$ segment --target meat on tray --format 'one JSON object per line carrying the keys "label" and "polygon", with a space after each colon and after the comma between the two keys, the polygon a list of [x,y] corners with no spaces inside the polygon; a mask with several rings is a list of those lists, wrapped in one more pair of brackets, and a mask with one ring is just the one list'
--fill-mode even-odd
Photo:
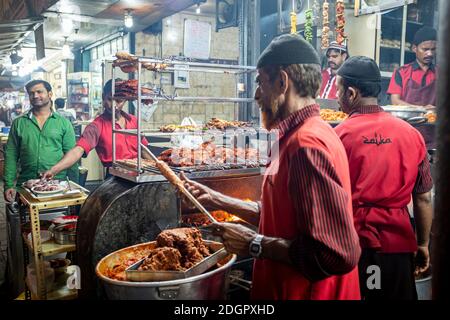
{"label": "meat on tray", "polygon": [[264,158],[257,149],[251,148],[230,148],[221,146],[217,146],[213,143],[209,142],[202,144],[199,148],[195,149],[187,148],[173,148],[163,151],[158,158],[163,161],[174,167],[188,167],[200,165],[213,165],[236,164],[243,164],[247,165],[253,163],[256,165],[265,164]]}
{"label": "meat on tray", "polygon": [[61,188],[59,180],[52,180],[34,179],[30,179],[24,183],[24,186],[30,189],[35,188],[32,190],[39,191],[52,191],[57,190]]}
{"label": "meat on tray", "polygon": [[33,190],[36,191],[54,191],[61,189],[62,188],[58,185],[41,185],[33,187]]}
{"label": "meat on tray", "polygon": [[230,128],[234,128],[250,126],[250,123],[241,121],[230,121],[217,118],[212,118],[211,120],[206,123],[206,128],[211,129],[226,130],[224,129]]}
{"label": "meat on tray", "polygon": [[162,270],[183,271],[192,267],[210,255],[209,250],[203,241],[200,231],[194,228],[176,228],[163,231],[158,236],[156,240],[157,244],[157,248],[151,251],[147,258],[143,262],[138,269],[142,271],[149,270],[158,271]]}

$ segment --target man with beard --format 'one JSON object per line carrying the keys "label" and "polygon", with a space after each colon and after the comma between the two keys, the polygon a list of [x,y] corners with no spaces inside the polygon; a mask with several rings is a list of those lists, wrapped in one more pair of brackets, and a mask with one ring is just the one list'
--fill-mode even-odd
{"label": "man with beard", "polygon": [[[44,178],[50,178],[77,162],[84,154],[86,156],[94,147],[104,167],[109,168],[112,163],[112,111],[115,112],[115,129],[137,129],[137,121],[136,117],[127,113],[122,110],[126,100],[120,99],[115,99],[115,110],[113,111],[112,84],[112,80],[108,80],[103,87],[102,100],[104,110],[102,114],[95,118],[93,122],[86,127],[81,137],[74,148],[67,153],[64,158],[43,174]],[[132,135],[116,134],[116,155],[117,159],[130,159],[137,158],[137,143],[138,145],[137,137]],[[141,142],[145,145],[149,144],[144,137]],[[143,152],[143,158],[151,158]]]}
{"label": "man with beard", "polygon": [[424,106],[428,109],[434,109],[436,105],[436,67],[433,63],[436,51],[436,45],[437,33],[435,29],[428,27],[423,27],[417,31],[414,37],[412,49],[416,55],[416,60],[409,64],[403,66],[395,71],[391,79],[387,93],[391,95],[391,102],[395,105]]}
{"label": "man with beard", "polygon": [[[48,82],[41,80],[33,80],[26,85],[26,90],[28,94],[32,108],[26,113],[13,121],[6,146],[4,174],[4,197],[6,201],[11,202],[15,199],[15,186],[19,186],[24,182],[30,179],[34,179],[57,163],[75,144],[75,135],[74,130],[70,122],[57,113],[52,111],[52,90],[51,86]],[[66,177],[66,171],[60,171],[56,178],[63,179]],[[77,175],[76,168],[73,168],[74,175]],[[67,166],[66,169],[72,166]]]}
{"label": "man with beard", "polygon": [[[402,299],[417,299],[414,275],[426,271],[429,265],[429,256],[428,245],[432,216],[431,197],[432,179],[424,141],[420,133],[408,123],[391,115],[378,106],[377,97],[380,91],[381,75],[378,67],[372,59],[365,57],[352,57],[344,63],[337,73],[338,101],[343,111],[349,114],[349,118],[335,128],[344,145],[349,159],[355,227],[359,235],[362,253],[359,265],[361,294],[366,300],[379,299],[397,300]],[[373,290],[367,287],[367,279],[373,272],[367,272],[369,266],[378,266],[381,273],[381,287]],[[411,224],[407,206],[413,198],[417,238]]]}
{"label": "man with beard", "polygon": [[339,44],[334,40],[326,50],[326,55],[328,63],[328,68],[322,71],[322,83],[320,91],[320,99],[337,99],[336,90],[337,92],[336,83],[336,73],[339,68],[345,61],[348,57],[347,46]]}
{"label": "man with beard", "polygon": [[321,82],[319,57],[313,47],[298,35],[283,35],[274,39],[258,59],[255,98],[261,110],[264,128],[278,132],[278,153],[272,149],[271,159],[263,180],[261,202],[247,202],[226,196],[182,176],[188,189],[207,207],[235,213],[243,219],[259,227],[258,233],[240,224],[222,223],[213,225],[214,234],[222,236],[226,251],[244,256],[254,256],[252,299],[360,299],[357,268],[360,252],[357,235],[353,224],[350,183],[347,158],[341,142],[331,127],[320,118],[319,107],[314,100]]}

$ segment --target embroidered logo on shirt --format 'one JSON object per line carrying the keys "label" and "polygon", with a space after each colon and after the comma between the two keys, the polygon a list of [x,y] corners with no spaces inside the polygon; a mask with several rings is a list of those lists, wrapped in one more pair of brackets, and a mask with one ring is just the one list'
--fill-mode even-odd
{"label": "embroidered logo on shirt", "polygon": [[389,138],[383,138],[381,134],[379,136],[375,131],[374,138],[370,138],[363,136],[363,143],[366,144],[373,144],[379,146],[385,144],[391,144],[392,142],[393,141]]}

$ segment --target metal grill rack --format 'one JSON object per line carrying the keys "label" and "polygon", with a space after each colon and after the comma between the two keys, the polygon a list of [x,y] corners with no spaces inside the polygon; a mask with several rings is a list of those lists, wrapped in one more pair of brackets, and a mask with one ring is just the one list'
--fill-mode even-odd
{"label": "metal grill rack", "polygon": [[[239,75],[254,72],[257,68],[250,66],[245,66],[225,64],[204,63],[170,59],[157,59],[149,57],[137,56],[135,61],[131,61],[118,63],[113,63],[113,60],[107,60],[106,63],[112,63],[112,77],[113,81],[112,90],[112,96],[116,98],[115,91],[116,82],[115,71],[116,67],[128,66],[132,65],[137,67],[136,75],[137,83],[137,96],[131,96],[126,98],[126,100],[136,100],[136,105],[137,129],[131,130],[115,128],[115,113],[112,111],[112,166],[110,169],[110,173],[137,183],[152,181],[162,181],[165,179],[158,174],[157,170],[151,169],[143,165],[141,160],[142,150],[140,143],[139,143],[149,130],[144,130],[142,127],[141,109],[143,101],[147,100],[160,101],[181,101],[186,102],[237,103],[254,102],[253,98],[225,97],[207,97],[177,96],[176,94],[168,95],[161,92],[155,92],[149,95],[142,95],[142,76],[143,68],[147,71],[143,66],[144,63],[152,63],[156,65],[164,65],[164,68],[156,68],[147,72],[162,72],[185,71],[235,75],[236,81]],[[118,163],[116,157],[116,134],[124,134],[137,136],[137,165],[135,169]],[[255,174],[259,174],[260,169],[255,167],[249,168],[242,166],[236,169],[224,167],[215,169],[211,168],[205,172],[197,170],[190,173],[191,177],[202,172],[207,176],[215,175],[212,173],[215,171],[220,175],[227,171],[227,174],[248,174],[249,170]],[[160,132],[161,135],[175,135],[179,132],[170,133],[166,133]],[[182,171],[190,171],[183,167]],[[113,99],[113,109],[116,103]],[[125,98],[117,96],[117,98],[123,99]],[[155,134],[154,130],[150,130]]]}

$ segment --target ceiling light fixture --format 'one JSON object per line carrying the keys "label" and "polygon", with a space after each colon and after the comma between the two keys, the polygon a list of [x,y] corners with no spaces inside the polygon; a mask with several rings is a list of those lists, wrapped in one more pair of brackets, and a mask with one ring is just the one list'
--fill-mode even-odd
{"label": "ceiling light fixture", "polygon": [[196,14],[200,14],[201,12],[200,6],[200,2],[197,3]]}
{"label": "ceiling light fixture", "polygon": [[62,48],[62,53],[63,57],[68,59],[69,58],[70,58],[72,53],[69,45],[67,42],[67,37],[63,37],[65,38],[64,44]]}
{"label": "ceiling light fixture", "polygon": [[65,35],[66,34],[70,34],[72,31],[74,27],[74,25],[73,20],[67,17],[63,17],[62,19],[61,17],[61,23],[62,29]]}
{"label": "ceiling light fixture", "polygon": [[126,9],[125,11],[124,20],[124,24],[126,28],[131,28],[133,25],[133,17],[131,11],[133,10],[129,9]]}

